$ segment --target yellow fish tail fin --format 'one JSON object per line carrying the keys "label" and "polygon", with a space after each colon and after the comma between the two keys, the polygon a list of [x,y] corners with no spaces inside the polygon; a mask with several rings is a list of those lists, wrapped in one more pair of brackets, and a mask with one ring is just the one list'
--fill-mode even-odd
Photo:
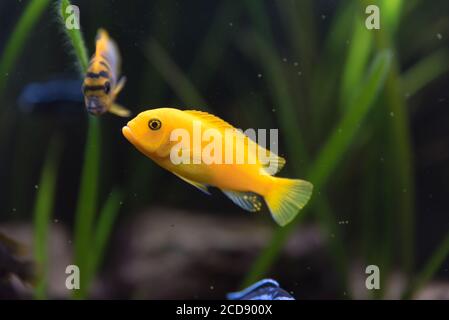
{"label": "yellow fish tail fin", "polygon": [[271,191],[265,196],[265,200],[274,220],[280,225],[284,226],[293,220],[297,214],[308,202],[312,194],[313,186],[310,182],[304,180],[280,178],[275,178]]}

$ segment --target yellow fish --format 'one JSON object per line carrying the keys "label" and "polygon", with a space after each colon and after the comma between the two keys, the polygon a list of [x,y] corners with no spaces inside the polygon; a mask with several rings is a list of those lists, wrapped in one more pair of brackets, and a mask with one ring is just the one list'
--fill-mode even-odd
{"label": "yellow fish", "polygon": [[[272,176],[279,171],[285,163],[284,159],[265,149],[223,120],[206,112],[190,110],[184,111],[172,108],[162,108],[145,111],[139,114],[122,128],[122,132],[126,139],[140,151],[163,168],[171,172],[183,180],[208,193],[208,186],[213,186],[222,190],[226,196],[239,206],[248,211],[259,211],[262,206],[261,197],[263,197],[274,219],[279,225],[284,226],[294,219],[296,215],[306,204],[311,197],[313,185],[303,180],[276,177]],[[212,135],[215,140],[226,136],[228,131],[235,132],[235,139],[230,143],[226,138],[224,143],[213,144],[218,147],[212,152],[210,146],[212,139],[202,139],[195,147],[195,133],[198,133],[198,127],[204,132],[214,132],[219,134]],[[226,153],[230,146],[232,153],[229,162],[210,161],[223,151]],[[248,159],[242,163],[236,160],[239,145]],[[187,161],[178,162],[180,153],[188,156],[183,159]],[[268,170],[269,165],[276,164],[276,170]],[[257,147],[263,152],[255,154],[253,147]],[[189,137],[185,139],[179,133],[188,133]],[[269,163],[261,159],[264,153]],[[243,143],[236,143],[239,138]],[[249,160],[253,155],[253,162]]]}
{"label": "yellow fish", "polygon": [[108,111],[119,116],[124,117],[130,116],[130,111],[115,103],[115,99],[124,86],[126,81],[125,77],[119,78],[121,60],[117,45],[109,36],[107,32],[103,29],[99,29],[96,39],[96,50],[91,59],[83,83],[82,90],[84,95],[86,108],[89,113],[93,115],[100,115]]}

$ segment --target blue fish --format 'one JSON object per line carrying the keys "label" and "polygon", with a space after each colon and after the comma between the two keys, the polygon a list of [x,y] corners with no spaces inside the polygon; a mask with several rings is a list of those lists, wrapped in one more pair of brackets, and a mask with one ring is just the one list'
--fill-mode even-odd
{"label": "blue fish", "polygon": [[77,113],[81,114],[83,111],[83,96],[80,88],[81,84],[81,80],[67,79],[62,78],[43,82],[37,82],[26,85],[19,98],[19,106],[21,111],[25,113],[50,114],[63,114],[67,113],[72,114]]}
{"label": "blue fish", "polygon": [[277,281],[270,279],[263,279],[241,291],[227,294],[227,299],[230,300],[296,300],[289,293],[282,289]]}

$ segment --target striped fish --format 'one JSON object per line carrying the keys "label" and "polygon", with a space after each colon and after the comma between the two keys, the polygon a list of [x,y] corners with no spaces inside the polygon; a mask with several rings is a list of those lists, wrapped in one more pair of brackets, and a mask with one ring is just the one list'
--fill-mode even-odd
{"label": "striped fish", "polygon": [[119,78],[120,66],[121,60],[117,45],[109,36],[107,32],[103,29],[99,29],[96,39],[96,50],[90,61],[87,72],[85,76],[82,88],[87,111],[91,114],[97,116],[109,112],[125,118],[131,115],[130,111],[115,103],[115,99],[124,86],[126,81],[125,77]]}

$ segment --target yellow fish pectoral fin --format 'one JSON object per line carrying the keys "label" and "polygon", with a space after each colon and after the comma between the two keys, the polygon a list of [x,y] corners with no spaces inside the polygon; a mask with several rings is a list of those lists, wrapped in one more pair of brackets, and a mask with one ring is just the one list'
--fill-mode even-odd
{"label": "yellow fish pectoral fin", "polygon": [[182,176],[173,172],[172,173],[184,181],[192,185],[208,195],[210,195],[210,193],[207,186],[203,184],[193,181]]}
{"label": "yellow fish pectoral fin", "polygon": [[120,92],[123,88],[126,83],[126,79],[127,80],[125,76],[122,76],[119,80],[112,92],[113,96],[116,97]]}
{"label": "yellow fish pectoral fin", "polygon": [[243,209],[247,211],[254,212],[260,211],[261,207],[262,207],[262,203],[259,196],[257,194],[250,192],[239,192],[235,191],[225,190],[222,189],[222,191],[230,200]]}
{"label": "yellow fish pectoral fin", "polygon": [[115,103],[114,102],[109,110],[109,112],[110,112],[118,116],[123,117],[128,117],[131,115],[131,111],[122,106]]}

